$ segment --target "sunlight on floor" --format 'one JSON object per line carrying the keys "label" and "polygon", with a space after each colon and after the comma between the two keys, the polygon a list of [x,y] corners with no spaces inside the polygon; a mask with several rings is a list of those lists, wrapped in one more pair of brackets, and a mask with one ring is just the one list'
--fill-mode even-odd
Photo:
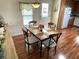
{"label": "sunlight on floor", "polygon": [[79,36],[76,36],[75,41],[76,44],[79,45]]}
{"label": "sunlight on floor", "polygon": [[66,56],[63,54],[59,54],[58,57],[58,59],[66,59]]}

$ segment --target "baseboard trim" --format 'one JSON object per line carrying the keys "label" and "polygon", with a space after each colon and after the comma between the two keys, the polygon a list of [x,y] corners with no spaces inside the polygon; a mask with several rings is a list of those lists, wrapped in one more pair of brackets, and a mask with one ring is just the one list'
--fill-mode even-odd
{"label": "baseboard trim", "polygon": [[73,25],[74,27],[79,28],[79,26],[75,25]]}
{"label": "baseboard trim", "polygon": [[23,36],[23,34],[20,34],[12,36],[13,37]]}

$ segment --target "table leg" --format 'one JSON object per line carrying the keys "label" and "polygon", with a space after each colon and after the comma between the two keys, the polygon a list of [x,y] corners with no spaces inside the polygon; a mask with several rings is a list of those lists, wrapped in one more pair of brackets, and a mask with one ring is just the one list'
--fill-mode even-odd
{"label": "table leg", "polygon": [[40,57],[42,57],[42,41],[39,43],[41,43],[40,50]]}

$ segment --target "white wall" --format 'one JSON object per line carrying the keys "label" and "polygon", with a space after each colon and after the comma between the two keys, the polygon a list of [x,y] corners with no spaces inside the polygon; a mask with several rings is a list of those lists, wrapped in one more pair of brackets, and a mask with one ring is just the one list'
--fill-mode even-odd
{"label": "white wall", "polygon": [[[0,16],[1,14],[4,18],[6,22],[6,24],[7,22],[10,28],[10,33],[13,35],[11,36],[17,35],[22,33],[21,28],[23,24],[22,19],[22,18],[19,7],[19,2],[22,1],[26,1],[24,0],[0,0]],[[29,0],[27,0],[27,1],[28,1]]]}
{"label": "white wall", "polygon": [[[49,0],[51,1],[47,0],[43,0],[44,3],[49,3],[49,13],[48,14],[49,18],[47,19],[42,19],[42,17],[40,22],[44,24],[46,24],[47,27],[47,23],[51,21],[52,22],[56,24],[57,25],[59,13],[61,4],[61,0]],[[56,9],[57,9],[57,10],[56,11]]]}
{"label": "white wall", "polygon": [[53,22],[57,25],[59,13],[61,4],[61,0],[54,0],[54,3],[52,11],[53,15],[52,16],[52,22]]}
{"label": "white wall", "polygon": [[[51,19],[51,10],[53,6],[54,0],[42,0],[43,3],[48,3],[49,4],[48,11],[49,9],[48,14],[48,18],[45,18],[45,19],[41,17],[43,16],[40,16],[41,18],[40,17],[40,21],[43,25],[44,23],[46,27],[48,25],[48,21],[49,23]],[[41,12],[40,14],[41,15]]]}
{"label": "white wall", "polygon": [[[12,31],[10,31],[12,35],[16,35],[15,34],[17,35],[17,33],[22,33],[17,30],[21,30],[20,27],[21,25],[22,27],[22,20],[19,9],[19,4],[17,0],[0,0],[0,16],[1,14],[4,18],[6,22],[6,24],[7,22],[10,27],[10,30]],[[16,26],[17,29],[15,29]]]}
{"label": "white wall", "polygon": [[[20,24],[21,25],[22,25],[22,21],[21,18],[22,20],[20,13],[19,6],[19,2],[16,0],[0,0],[0,13],[4,18],[6,22],[10,25],[15,25],[15,26]],[[18,23],[17,24],[17,22],[18,22]]]}

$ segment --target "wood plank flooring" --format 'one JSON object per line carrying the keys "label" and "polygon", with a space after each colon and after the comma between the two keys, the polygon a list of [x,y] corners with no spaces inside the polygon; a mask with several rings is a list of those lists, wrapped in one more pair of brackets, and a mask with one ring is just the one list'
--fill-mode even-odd
{"label": "wood plank flooring", "polygon": [[[69,29],[65,29],[61,32],[63,32],[59,40],[57,46],[58,44],[57,49],[57,53],[58,54],[54,55],[54,50],[52,47],[49,54],[49,59],[79,59],[79,28],[73,28],[75,29],[69,28]],[[26,49],[28,48],[25,48],[24,39],[23,40],[23,35],[20,35],[18,36],[13,37],[14,42],[16,49],[17,54],[18,54],[19,59],[45,59],[47,58],[46,51],[46,49],[43,49],[43,56],[40,58],[39,55],[39,51],[37,47],[35,46],[33,46],[32,54],[29,56]],[[78,29],[78,30],[77,31],[77,29]]]}

